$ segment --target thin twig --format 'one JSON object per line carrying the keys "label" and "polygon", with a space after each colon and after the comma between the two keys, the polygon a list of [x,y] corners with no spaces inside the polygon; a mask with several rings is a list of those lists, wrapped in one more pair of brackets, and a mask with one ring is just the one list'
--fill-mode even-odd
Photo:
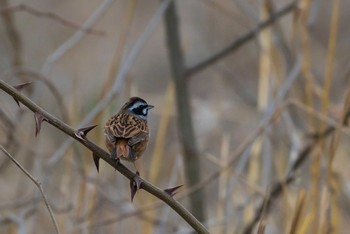
{"label": "thin twig", "polygon": [[[312,152],[316,147],[320,141],[324,140],[332,134],[333,134],[336,129],[334,126],[330,125],[324,130],[311,140],[311,142],[304,147],[299,154],[296,160],[294,161],[284,179],[281,181],[275,183],[271,186],[272,188],[270,193],[266,199],[267,202],[266,207],[267,211],[269,210],[271,205],[273,201],[277,199],[282,192],[283,191],[283,187],[289,184],[295,180],[295,175],[296,171],[300,168],[309,157]],[[251,222],[246,225],[243,232],[245,234],[250,234],[257,223],[261,218],[263,214],[263,205],[262,202],[256,211],[255,215]],[[350,117],[350,109],[350,108],[346,111],[344,111],[344,115],[342,121],[342,126],[346,124]]]}
{"label": "thin twig", "polygon": [[297,60],[293,68],[290,72],[279,90],[276,98],[269,105],[266,109],[265,114],[262,119],[257,128],[244,140],[242,142],[234,151],[229,161],[226,166],[215,172],[205,178],[200,182],[194,186],[190,188],[189,193],[195,192],[200,189],[204,186],[218,177],[223,171],[231,169],[237,162],[243,154],[244,152],[266,128],[275,118],[275,115],[279,107],[285,98],[288,92],[300,74],[301,64],[300,60]]}
{"label": "thin twig", "polygon": [[[54,51],[47,59],[41,69],[41,73],[46,76],[50,71],[54,63],[58,60],[87,34],[87,32],[85,31],[79,30],[72,36]],[[102,17],[107,10],[109,10],[111,5],[114,1],[115,0],[104,0],[88,19],[84,22],[81,28],[86,29],[91,29],[96,22]]]}
{"label": "thin twig", "polygon": [[[21,66],[22,64],[22,48],[23,48],[22,44],[22,40],[15,23],[13,15],[12,15],[8,12],[3,12],[0,10],[2,20],[3,20],[4,27],[6,31],[6,35],[8,38],[8,40],[11,45],[13,53],[12,64],[14,66]],[[8,8],[9,0],[0,0],[0,7],[4,8]]]}
{"label": "thin twig", "polygon": [[295,180],[294,172],[305,162],[311,152],[312,152],[313,148],[316,144],[317,143],[306,146],[306,148],[299,154],[298,158],[285,178],[281,181],[279,181],[275,183],[271,186],[271,190],[268,196],[266,196],[264,200],[260,203],[259,207],[257,208],[253,218],[245,227],[243,231],[243,234],[250,234],[255,226],[263,216],[264,215],[266,215],[270,208],[274,200],[279,197],[283,190],[283,188],[291,183]]}
{"label": "thin twig", "polygon": [[[29,67],[20,66],[16,66],[18,67],[13,67],[8,71],[6,73],[12,74],[15,76],[28,77],[32,78],[30,79],[38,80],[45,84],[50,92],[54,97],[58,105],[58,109],[60,110],[62,116],[62,120],[65,122],[69,122],[69,116],[67,110],[64,105],[64,101],[63,97],[59,91],[58,90],[55,84],[47,77],[46,77],[34,69],[33,69]],[[8,75],[6,74],[6,78]]]}
{"label": "thin twig", "polygon": [[51,12],[41,11],[22,3],[22,4],[7,7],[0,9],[0,14],[7,14],[15,12],[19,12],[22,11],[38,17],[50,19],[59,23],[63,25],[77,30],[82,31],[89,34],[93,34],[99,36],[104,36],[106,33],[102,31],[93,29],[91,28],[85,28],[60,16],[56,14]]}
{"label": "thin twig", "polygon": [[[15,18],[11,13],[5,13],[0,15],[5,32],[5,36],[10,46],[11,60],[11,66],[21,66],[23,63],[23,47],[22,38],[16,25]],[[14,149],[13,151],[19,150],[14,139],[13,141],[17,125],[15,125],[7,131],[7,142],[4,146],[8,149]],[[0,0],[0,6],[1,8],[9,6],[9,0]],[[6,159],[0,164],[0,170],[10,161]],[[20,77],[20,78],[23,82],[25,80]],[[19,112],[19,119],[21,115]]]}
{"label": "thin twig", "polygon": [[49,212],[52,222],[53,222],[56,233],[60,233],[59,228],[52,210],[50,205],[49,204],[46,196],[43,190],[41,182],[38,181],[38,179],[34,178],[20,163],[8,152],[6,150],[1,144],[0,147],[0,148],[3,153],[14,163],[16,164],[16,166],[20,168],[32,182],[36,185],[39,190],[41,194],[45,204]]}
{"label": "thin twig", "polygon": [[[50,114],[26,97],[20,93],[15,89],[4,81],[0,80],[0,89],[4,90],[8,94],[16,99],[35,113],[37,113],[43,116],[47,122],[61,131],[78,141],[92,151],[94,154],[102,159],[126,177],[131,180],[135,179],[136,174],[131,171],[122,164],[111,158],[109,154],[97,145],[86,138],[85,139],[77,137],[76,131],[66,124]],[[158,198],[167,204],[184,219],[187,223],[193,227],[193,229],[200,233],[209,233],[203,224],[201,223],[189,212],[177,201],[170,196],[162,190],[156,187],[150,183],[142,179],[141,188]]]}
{"label": "thin twig", "polygon": [[282,17],[293,11],[297,5],[297,1],[293,1],[293,2],[289,4],[280,10],[273,14],[270,18],[265,21],[261,23],[253,30],[243,35],[234,41],[225,48],[217,52],[213,55],[207,58],[188,68],[185,75],[189,77],[199,72],[209,66],[217,62],[223,58],[236,51],[244,45],[251,40],[262,30],[269,26]]}

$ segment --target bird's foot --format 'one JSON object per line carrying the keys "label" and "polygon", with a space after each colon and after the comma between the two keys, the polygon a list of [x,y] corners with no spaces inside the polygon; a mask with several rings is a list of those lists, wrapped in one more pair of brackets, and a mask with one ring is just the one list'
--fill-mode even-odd
{"label": "bird's foot", "polygon": [[110,155],[110,158],[118,160],[116,159],[119,159],[116,154],[116,151],[112,151]]}

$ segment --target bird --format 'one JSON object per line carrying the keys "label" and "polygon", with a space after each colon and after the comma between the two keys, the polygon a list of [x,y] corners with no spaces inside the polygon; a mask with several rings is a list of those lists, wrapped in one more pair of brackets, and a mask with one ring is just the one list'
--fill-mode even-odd
{"label": "bird", "polygon": [[[133,162],[133,163],[141,157],[146,150],[150,136],[147,121],[148,114],[150,109],[154,108],[154,106],[149,104],[143,99],[139,97],[131,97],[122,107],[118,113],[110,118],[109,118],[104,127],[105,141],[106,146],[110,153],[112,158],[117,160],[122,159]],[[135,163],[134,165],[136,169]]]}

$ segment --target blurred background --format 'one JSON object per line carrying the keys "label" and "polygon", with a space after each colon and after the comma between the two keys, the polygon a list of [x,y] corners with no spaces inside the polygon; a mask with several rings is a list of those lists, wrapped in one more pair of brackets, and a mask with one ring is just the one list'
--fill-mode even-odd
{"label": "blurred background", "polygon": [[[302,0],[297,1],[283,0],[194,0],[160,1],[114,0],[74,1],[32,0],[20,1],[0,0],[0,79],[12,85],[33,81],[22,93],[56,117],[75,128],[98,124],[87,137],[105,149],[103,126],[109,117],[116,114],[130,96],[140,96],[155,106],[148,118],[151,136],[147,152],[136,164],[143,178],[162,189],[184,184],[175,197],[214,233],[348,233],[350,213],[349,154],[349,129],[346,125],[350,100],[348,93],[350,37],[349,22],[350,1]],[[133,203],[130,202],[129,181],[106,163],[101,162],[99,175],[93,163],[91,152],[45,122],[36,138],[33,113],[24,106],[18,107],[11,96],[0,91],[0,144],[33,176],[41,182],[58,224],[61,233],[191,233],[191,227],[172,210],[149,194],[142,190],[137,193]],[[39,190],[22,171],[1,152],[0,161],[0,233],[54,233],[54,227]],[[126,166],[135,171],[133,164],[125,162]]]}

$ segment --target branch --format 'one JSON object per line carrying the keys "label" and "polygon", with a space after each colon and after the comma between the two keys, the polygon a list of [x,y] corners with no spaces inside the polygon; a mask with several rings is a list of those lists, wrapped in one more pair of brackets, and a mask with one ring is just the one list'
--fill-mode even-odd
{"label": "branch", "polygon": [[[283,191],[284,187],[289,184],[295,180],[295,174],[298,169],[302,166],[316,147],[320,141],[324,140],[335,132],[336,127],[331,125],[316,134],[305,134],[311,138],[311,143],[307,144],[299,154],[297,158],[293,163],[290,169],[285,177],[282,181],[274,183],[272,187],[271,191],[267,197],[264,202],[262,202],[255,213],[255,215],[251,222],[245,227],[243,233],[248,234],[252,233],[253,228],[262,217],[266,211],[268,212],[274,200],[275,200],[280,196]],[[350,117],[350,108],[345,106],[344,108],[349,108],[345,112],[342,120],[341,125],[342,126],[346,125]],[[289,103],[293,104],[292,102]]]}
{"label": "branch", "polygon": [[93,34],[99,36],[104,36],[106,33],[102,31],[93,29],[89,27],[89,28],[82,27],[79,25],[67,20],[60,16],[54,13],[50,12],[46,12],[38,10],[32,7],[22,3],[22,4],[7,7],[0,9],[0,13],[3,14],[7,14],[13,12],[17,12],[22,11],[38,17],[47,18],[57,22],[63,25],[77,30],[82,31],[89,34]]}
{"label": "branch", "polygon": [[210,57],[203,60],[203,61],[199,62],[191,67],[187,68],[186,72],[186,76],[189,77],[199,72],[209,66],[217,62],[223,58],[236,51],[242,46],[253,39],[258,33],[275,22],[277,20],[289,13],[293,11],[297,6],[297,1],[293,1],[293,2],[283,8],[279,11],[278,11],[265,21],[259,24],[256,28],[249,32],[243,35],[239,38],[234,41],[225,48],[220,51],[216,52],[215,54]]}
{"label": "branch", "polygon": [[[167,9],[164,19],[167,44],[168,54],[173,81],[175,85],[175,89],[177,109],[177,120],[178,124],[177,127],[179,134],[179,139],[181,143],[185,165],[185,173],[187,184],[191,187],[194,185],[199,183],[201,179],[201,174],[200,159],[194,131],[191,113],[189,94],[186,79],[184,62],[181,45],[181,40],[179,26],[179,22],[177,16],[176,6],[174,1],[172,1]],[[190,210],[199,220],[204,221],[205,219],[205,205],[204,192],[200,190],[190,196]]]}
{"label": "branch", "polygon": [[[12,47],[13,52],[12,65],[15,66],[21,66],[22,64],[22,48],[23,48],[22,44],[22,40],[15,23],[14,21],[14,17],[10,14],[7,13],[9,12],[2,12],[1,16],[8,39],[8,40]],[[0,7],[7,7],[10,1],[6,0],[0,0]]]}
{"label": "branch", "polygon": [[294,176],[296,171],[306,160],[317,144],[318,141],[314,141],[314,142],[308,145],[302,150],[297,159],[293,164],[289,172],[288,172],[286,177],[281,181],[275,182],[271,187],[271,189],[269,195],[262,201],[257,209],[253,218],[245,227],[243,231],[243,234],[250,234],[255,226],[263,216],[264,215],[269,211],[274,200],[276,200],[281,194],[284,190],[284,188],[295,180],[295,176]]}
{"label": "branch", "polygon": [[0,145],[0,149],[10,160],[16,164],[16,166],[20,168],[26,175],[30,180],[32,180],[39,190],[43,198],[45,204],[49,212],[50,216],[51,219],[54,225],[56,232],[56,233],[60,233],[59,230],[58,225],[55,218],[52,210],[49,204],[45,194],[43,190],[41,182],[40,182],[29,173],[13,156],[4,149],[2,145]]}
{"label": "branch", "polygon": [[35,70],[28,67],[20,66],[22,67],[13,67],[10,72],[17,76],[25,77],[27,81],[28,80],[30,80],[28,78],[36,80],[38,80],[44,84],[53,96],[55,99],[58,105],[58,109],[60,110],[62,119],[65,122],[69,122],[69,115],[64,105],[63,97],[59,91],[58,90],[55,84],[47,77]]}
{"label": "branch", "polygon": [[[16,99],[28,108],[35,113],[38,113],[43,116],[48,123],[73,138],[92,151],[94,154],[102,159],[114,168],[119,172],[130,180],[133,180],[136,175],[122,164],[118,162],[111,158],[109,154],[94,143],[85,138],[80,138],[76,135],[76,131],[66,124],[53,116],[37,105],[29,99],[20,93],[15,89],[6,83],[2,80],[0,80],[0,89],[4,90],[8,94]],[[146,181],[141,179],[142,183],[140,188],[148,192],[161,200],[167,204],[184,219],[187,223],[193,227],[193,229],[200,233],[209,233],[207,229],[190,213],[178,202],[165,192]]]}
{"label": "branch", "polygon": [[[85,31],[79,30],[76,32],[50,55],[49,55],[41,69],[41,74],[45,75],[49,74],[50,71],[56,61],[57,61],[67,52],[83,38],[88,34]],[[81,28],[85,29],[89,29],[93,27],[97,22],[105,13],[106,11],[110,9],[110,7],[114,2],[114,0],[103,0],[97,8],[87,20],[82,24]]]}

